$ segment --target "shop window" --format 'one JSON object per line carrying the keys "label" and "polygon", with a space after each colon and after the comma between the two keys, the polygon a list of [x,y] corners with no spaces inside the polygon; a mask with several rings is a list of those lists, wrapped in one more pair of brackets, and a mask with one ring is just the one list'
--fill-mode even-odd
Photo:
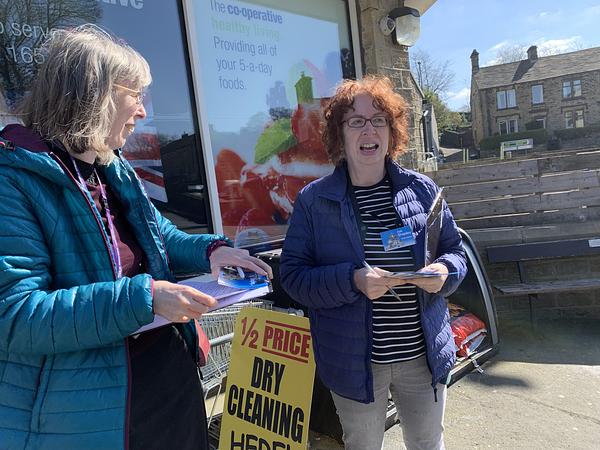
{"label": "shop window", "polygon": [[206,184],[195,117],[187,54],[183,38],[180,2],[175,0],[114,2],[102,1],[71,1],[68,7],[62,7],[63,2],[55,0],[41,0],[33,2],[14,2],[22,6],[11,9],[11,33],[2,33],[3,47],[8,51],[9,59],[3,59],[4,70],[0,71],[0,85],[5,88],[0,94],[0,126],[16,121],[14,109],[26,91],[39,63],[44,61],[40,46],[50,31],[49,22],[54,28],[69,27],[85,23],[94,23],[108,30],[140,52],[149,62],[153,79],[144,103],[148,118],[138,122],[134,134],[128,139],[123,151],[144,183],[147,192],[160,211],[188,232],[205,232],[208,221],[206,206],[205,189]]}
{"label": "shop window", "polygon": [[581,80],[568,80],[563,82],[563,98],[571,98],[578,97],[582,95],[582,91]]}
{"label": "shop window", "polygon": [[220,224],[225,234],[241,246],[282,238],[287,230],[287,226],[298,191],[309,182],[333,171],[319,134],[321,108],[341,78],[355,77],[347,3],[339,0],[293,0],[228,1],[192,2],[197,52],[199,56],[196,66],[200,89],[200,104],[210,146],[204,148],[214,167],[207,168],[217,182],[218,194],[213,200],[220,206]]}
{"label": "shop window", "polygon": [[518,120],[516,119],[506,119],[508,120],[503,120],[499,121],[499,135],[514,133],[518,132]]}
{"label": "shop window", "polygon": [[514,89],[508,90],[497,91],[497,109],[503,109],[516,107],[516,93]]}
{"label": "shop window", "polygon": [[535,85],[533,86],[532,87],[532,104],[539,104],[544,103],[543,89],[543,85]]}

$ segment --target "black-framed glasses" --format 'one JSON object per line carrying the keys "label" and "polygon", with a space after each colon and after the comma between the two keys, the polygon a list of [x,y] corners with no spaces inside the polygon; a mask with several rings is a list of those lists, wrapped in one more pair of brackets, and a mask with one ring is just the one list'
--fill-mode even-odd
{"label": "black-framed glasses", "polygon": [[135,98],[137,106],[138,105],[142,105],[146,94],[145,90],[141,89],[142,90],[135,90],[122,85],[118,84],[115,83],[115,86],[124,90],[127,91],[128,95],[129,95]]}
{"label": "black-framed glasses", "polygon": [[384,127],[388,126],[388,118],[385,116],[375,116],[369,119],[362,117],[357,116],[355,117],[351,117],[343,121],[342,123],[346,123],[351,128],[361,128],[365,126],[367,122],[370,122],[372,126],[377,128]]}

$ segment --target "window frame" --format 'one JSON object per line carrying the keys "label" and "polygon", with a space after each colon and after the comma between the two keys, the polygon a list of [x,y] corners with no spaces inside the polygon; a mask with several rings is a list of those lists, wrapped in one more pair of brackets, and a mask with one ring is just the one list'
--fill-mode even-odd
{"label": "window frame", "polygon": [[581,79],[570,79],[568,80],[563,80],[562,85],[562,99],[568,99],[577,98],[582,96],[582,86]]}
{"label": "window frame", "polygon": [[538,128],[541,129],[545,129],[546,127],[546,118],[543,117],[539,118],[534,118],[534,122],[538,123],[541,122],[542,124],[542,126]]}
{"label": "window frame", "polygon": [[[497,110],[502,110],[517,107],[516,91],[513,87],[512,89],[508,89],[500,90],[496,92],[496,102]],[[503,102],[499,101],[503,98]],[[504,105],[501,107],[501,103]],[[512,105],[510,100],[512,100]]]}
{"label": "window frame", "polygon": [[565,111],[564,114],[565,125],[565,129],[570,129],[574,128],[574,118],[573,111],[569,110],[571,111]]}
{"label": "window frame", "polygon": [[[532,105],[539,105],[544,103],[544,89],[543,84],[537,84],[531,86],[531,99]],[[534,88],[539,88],[540,90],[539,95],[540,93],[540,98],[541,100],[537,102],[535,100],[535,92]]]}
{"label": "window frame", "polygon": [[578,109],[573,112],[573,117],[574,127],[577,128],[582,128],[585,126],[584,117],[584,110],[582,109]]}
{"label": "window frame", "polygon": [[[498,121],[498,125],[499,135],[502,135],[516,133],[519,131],[518,123],[518,119],[516,118],[505,118],[507,119],[502,119]],[[505,134],[502,132],[502,124],[505,124],[506,130]],[[511,123],[513,126],[513,131],[511,131]]]}

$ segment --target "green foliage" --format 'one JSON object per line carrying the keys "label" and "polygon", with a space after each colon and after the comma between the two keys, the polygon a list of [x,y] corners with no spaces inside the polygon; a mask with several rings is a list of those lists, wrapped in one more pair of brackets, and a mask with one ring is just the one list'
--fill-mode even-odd
{"label": "green foliage", "polygon": [[548,134],[546,129],[540,129],[536,130],[531,130],[495,136],[483,139],[479,143],[480,150],[496,150],[500,148],[501,142],[522,139],[532,138],[535,146],[535,144],[539,144],[546,143],[548,139]]}
{"label": "green foliage", "polygon": [[445,103],[441,100],[437,94],[431,91],[425,90],[424,92],[425,96],[425,100],[433,105],[434,112],[437,124],[439,134],[447,130],[455,130],[459,127],[464,126],[467,124],[464,118],[464,113],[450,111]]}
{"label": "green foliage", "polygon": [[284,151],[297,144],[297,140],[292,133],[291,128],[291,122],[289,118],[282,118],[276,120],[273,124],[265,129],[260,136],[255,147],[255,163],[260,164],[265,162],[274,155],[283,151]]}
{"label": "green foliage", "polygon": [[541,129],[542,127],[542,123],[538,121],[534,120],[526,123],[525,124],[525,129],[528,130],[532,130]]}
{"label": "green foliage", "polygon": [[582,137],[587,137],[595,133],[600,132],[600,123],[598,124],[593,124],[585,127],[556,130],[554,132],[555,136],[563,140],[567,140],[574,139]]}

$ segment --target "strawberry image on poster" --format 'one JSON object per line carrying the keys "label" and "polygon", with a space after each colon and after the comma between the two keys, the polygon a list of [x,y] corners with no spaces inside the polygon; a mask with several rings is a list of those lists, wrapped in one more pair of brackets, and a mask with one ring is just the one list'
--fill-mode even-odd
{"label": "strawberry image on poster", "polygon": [[277,225],[273,233],[280,234],[280,229],[289,219],[298,193],[307,183],[331,173],[333,169],[321,139],[321,111],[327,99],[313,99],[311,78],[302,74],[296,85],[298,105],[290,117],[280,117],[269,122],[260,135],[255,146],[253,163],[246,163],[232,150],[222,149],[217,157],[216,168],[223,224],[227,226],[236,226],[236,234],[254,227]]}

